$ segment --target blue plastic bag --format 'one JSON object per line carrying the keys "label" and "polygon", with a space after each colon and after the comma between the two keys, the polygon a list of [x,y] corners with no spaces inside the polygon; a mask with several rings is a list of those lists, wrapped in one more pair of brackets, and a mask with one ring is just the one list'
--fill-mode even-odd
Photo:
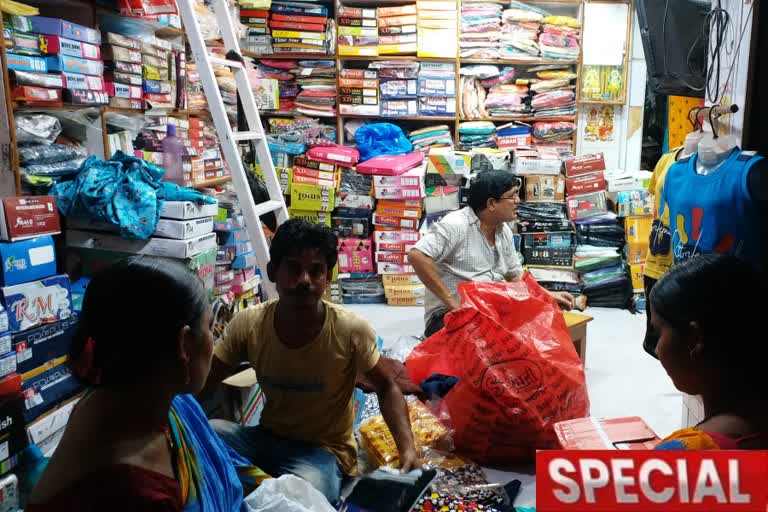
{"label": "blue plastic bag", "polygon": [[388,123],[375,123],[362,126],[355,133],[356,144],[361,156],[360,161],[365,161],[378,156],[385,155],[396,155],[408,153],[413,151],[413,145],[406,137],[401,128],[395,125]]}

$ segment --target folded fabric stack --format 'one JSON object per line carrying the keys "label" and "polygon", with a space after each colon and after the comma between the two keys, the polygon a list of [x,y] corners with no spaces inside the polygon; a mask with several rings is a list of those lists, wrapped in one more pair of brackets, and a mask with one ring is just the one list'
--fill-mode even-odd
{"label": "folded fabric stack", "polygon": [[329,28],[334,24],[329,20],[327,7],[318,5],[289,2],[280,3],[276,2],[272,7],[268,23],[272,33],[272,46],[274,54],[328,55],[333,52],[328,37]]}
{"label": "folded fabric stack", "polygon": [[306,60],[297,62],[297,68],[290,70],[298,77],[296,81],[300,91],[295,102],[295,111],[308,115],[326,117],[336,116],[336,98],[337,94],[335,61],[331,60]]}
{"label": "folded fabric stack", "polygon": [[539,36],[542,20],[549,16],[548,12],[526,3],[512,1],[509,8],[502,13],[502,25],[499,51],[502,59],[527,59],[532,60],[538,58],[540,54],[539,43]]}
{"label": "folded fabric stack", "polygon": [[501,84],[491,88],[485,102],[485,108],[491,117],[501,116],[504,117],[522,117],[530,115],[530,106],[525,103],[529,90],[527,85]]}
{"label": "folded fabric stack", "polygon": [[298,96],[299,90],[295,75],[290,71],[298,67],[298,62],[294,60],[263,59],[256,62],[256,71],[255,75],[260,78],[272,79],[277,80],[279,93],[279,112],[293,112],[297,95]]}
{"label": "folded fabric stack", "polygon": [[455,65],[451,63],[422,62],[418,75],[418,114],[424,116],[453,116],[456,111],[456,90]]}
{"label": "folded fabric stack", "polygon": [[632,285],[625,265],[617,248],[597,247],[586,245],[579,245],[576,251],[577,269],[581,272],[582,288],[582,293],[587,296],[588,304],[593,307],[604,307],[627,308],[632,296]]}
{"label": "folded fabric stack", "polygon": [[379,44],[377,14],[376,9],[344,6],[339,6],[338,13],[338,55],[365,56],[378,56],[378,42]]}
{"label": "folded fabric stack", "polygon": [[461,30],[459,46],[461,58],[492,59],[497,59],[501,57],[498,46],[501,38],[501,19],[502,5],[493,3],[471,2],[461,3]]}
{"label": "folded fabric stack", "polygon": [[461,69],[462,80],[461,85],[461,119],[481,119],[494,116],[526,115],[530,111],[525,102],[528,92],[528,87],[524,85],[511,85],[517,74],[515,68],[509,67],[500,68],[492,65],[481,65],[477,66],[467,66]]}
{"label": "folded fabric stack", "polygon": [[496,128],[494,124],[490,122],[477,121],[475,122],[468,122],[460,123],[459,128],[459,145],[461,150],[468,150],[476,148],[497,148],[496,137]]}
{"label": "folded fabric stack", "polygon": [[419,62],[392,60],[394,61],[377,61],[369,64],[369,69],[376,70],[380,82],[381,94],[380,110],[381,116],[390,117],[415,116],[419,115],[419,101],[417,97],[419,72],[420,67]]}
{"label": "folded fabric stack", "polygon": [[427,154],[433,148],[453,148],[453,142],[450,130],[449,125],[439,125],[437,126],[431,126],[420,129],[414,130],[409,133],[409,139],[414,147],[414,151],[421,152]]}
{"label": "folded fabric stack", "polygon": [[574,86],[570,84],[577,76],[570,66],[541,66],[529,69],[535,78],[530,88],[534,95],[530,104],[535,111],[534,117],[572,116],[576,113]]}
{"label": "folded fabric stack", "polygon": [[554,122],[534,122],[533,131],[534,142],[536,145],[567,140],[571,138],[576,129],[575,123],[566,121]]}
{"label": "folded fabric stack", "polygon": [[542,24],[542,31],[539,35],[538,43],[541,54],[543,58],[569,60],[574,61],[578,59],[579,54],[580,24],[578,20],[572,17],[566,16],[549,16],[541,20]]}

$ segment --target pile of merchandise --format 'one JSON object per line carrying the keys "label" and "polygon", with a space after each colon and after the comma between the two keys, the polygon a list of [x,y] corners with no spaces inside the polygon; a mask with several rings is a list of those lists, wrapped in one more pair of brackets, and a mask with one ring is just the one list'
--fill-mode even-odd
{"label": "pile of merchandise", "polygon": [[539,57],[539,49],[538,38],[542,20],[548,13],[529,4],[514,1],[510,2],[511,8],[503,11],[502,15],[502,23],[499,53],[503,59],[532,60]]}
{"label": "pile of merchandise", "polygon": [[529,88],[534,95],[531,99],[531,106],[534,111],[534,117],[540,118],[547,117],[574,116],[576,112],[575,93],[571,81],[576,79],[577,75],[570,67],[542,66],[529,69],[529,73],[535,73],[536,80]]}
{"label": "pile of merchandise", "polygon": [[350,7],[341,5],[338,8],[338,55],[365,56],[378,56],[379,32],[377,18],[377,9],[371,8]]}
{"label": "pile of merchandise", "polygon": [[454,116],[456,109],[456,90],[455,65],[450,63],[421,62],[418,76],[418,114],[422,116]]}
{"label": "pile of merchandise", "polygon": [[240,23],[247,28],[241,46],[243,50],[263,55],[269,55],[273,54],[271,31],[269,24],[269,18],[270,12],[268,9],[254,8],[243,4],[242,0],[240,1]]}
{"label": "pile of merchandise", "polygon": [[437,125],[413,130],[409,132],[409,140],[413,145],[414,151],[425,153],[429,153],[432,149],[441,148],[453,148],[453,142],[449,125]]}
{"label": "pile of merchandise", "polygon": [[386,55],[416,54],[418,48],[417,37],[417,7],[415,3],[406,5],[389,7],[377,7],[377,13],[379,37],[378,44],[378,55]]}
{"label": "pile of merchandise", "polygon": [[369,64],[369,68],[376,71],[379,79],[380,95],[380,112],[382,116],[390,117],[409,116],[419,115],[419,105],[417,95],[418,90],[419,62],[397,61],[378,61]]}
{"label": "pile of merchandise", "polygon": [[[143,58],[142,41],[109,32],[105,36],[106,42],[102,49],[106,61],[105,66],[106,85],[110,96],[109,103],[111,107],[135,109],[142,109],[142,89],[149,91],[151,95],[164,93],[171,94],[170,82],[143,80],[142,62]],[[151,53],[154,48],[147,44],[148,57],[152,57]]]}
{"label": "pile of merchandise", "polygon": [[314,116],[331,117],[336,115],[336,98],[337,94],[336,81],[336,69],[334,60],[303,60],[297,62],[297,68],[291,70],[297,76],[296,82],[300,89],[295,101],[295,111],[304,114]]}
{"label": "pile of merchandise", "polygon": [[579,43],[580,37],[580,24],[577,19],[567,16],[548,16],[542,20],[542,30],[539,36],[539,47],[542,57],[551,59],[566,60],[573,61],[578,60],[580,49]]}
{"label": "pile of merchandise", "polygon": [[456,49],[458,45],[456,29],[459,14],[456,1],[450,0],[419,0],[417,5],[418,11],[417,23],[418,37],[418,49],[417,53],[419,57],[455,58],[457,53]]}
{"label": "pile of merchandise", "polygon": [[486,59],[497,59],[501,57],[498,46],[501,35],[501,18],[502,6],[496,3],[468,2],[461,2],[461,29],[459,46],[461,58]]}
{"label": "pile of merchandise", "polygon": [[276,111],[287,113],[293,112],[295,107],[295,101],[299,93],[299,87],[296,81],[296,75],[290,71],[298,67],[298,62],[290,60],[281,60],[263,59],[255,61],[255,76],[261,79],[269,79],[277,81],[278,93],[278,99]]}
{"label": "pile of merchandise", "polygon": [[574,148],[572,139],[577,127],[574,121],[538,121],[533,124],[532,137],[533,135],[533,143],[537,149],[544,149],[548,148],[556,152],[561,157],[565,157],[573,155]]}
{"label": "pile of merchandise", "polygon": [[342,69],[338,82],[340,97],[339,113],[348,115],[377,116],[380,112],[380,103],[385,91],[379,91],[380,83],[377,70]]}
{"label": "pile of merchandise", "polygon": [[5,27],[6,51],[6,62],[14,87],[10,93],[13,100],[21,104],[33,106],[59,106],[65,104],[96,106],[109,104],[104,77],[104,63],[101,59],[101,34],[98,30],[70,23],[64,23],[61,19],[38,16],[13,16],[9,25]]}
{"label": "pile of merchandise", "polygon": [[476,148],[497,148],[496,127],[493,123],[485,121],[461,122],[459,128],[459,148],[463,150],[470,150]]}

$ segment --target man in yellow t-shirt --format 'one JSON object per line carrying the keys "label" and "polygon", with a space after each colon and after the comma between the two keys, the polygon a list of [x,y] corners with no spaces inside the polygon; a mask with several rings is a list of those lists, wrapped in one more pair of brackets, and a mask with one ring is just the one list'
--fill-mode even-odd
{"label": "man in yellow t-shirt", "polygon": [[651,322],[650,302],[649,297],[654,284],[673,266],[673,254],[671,246],[671,235],[668,208],[660,217],[662,191],[668,170],[676,161],[683,148],[681,146],[663,155],[655,166],[647,191],[654,196],[654,217],[649,242],[649,249],[644,268],[644,284],[646,300],[646,311],[647,327],[643,347],[652,357],[657,357],[655,351],[659,336]]}
{"label": "man in yellow t-shirt", "polygon": [[213,427],[228,445],[273,477],[289,473],[308,480],[333,503],[338,499],[343,475],[356,475],[357,446],[353,431],[353,397],[356,379],[360,372],[372,382],[380,398],[382,413],[394,437],[400,453],[401,468],[408,471],[416,465],[415,450],[405,400],[388,365],[381,360],[374,331],[367,321],[342,307],[323,301],[322,297],[330,281],[337,258],[337,238],[329,228],[299,219],[291,219],[279,227],[271,243],[267,277],[276,284],[279,299],[248,308],[234,316],[216,345],[208,384],[214,386],[233,372],[245,360],[253,367],[266,398],[260,426],[246,427],[222,420],[212,420]]}

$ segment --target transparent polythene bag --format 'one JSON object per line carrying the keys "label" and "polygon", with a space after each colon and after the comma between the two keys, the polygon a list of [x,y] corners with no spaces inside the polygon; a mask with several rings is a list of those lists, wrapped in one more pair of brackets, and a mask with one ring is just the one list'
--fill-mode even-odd
{"label": "transparent polythene bag", "polygon": [[411,381],[419,382],[436,373],[458,377],[459,381],[439,404],[451,418],[456,452],[480,464],[506,466],[512,463],[533,461],[536,450],[558,447],[553,427],[556,422],[587,416],[589,403],[583,366],[574,348],[561,311],[550,295],[527,274],[521,282],[512,283],[469,282],[458,285],[463,307],[446,315],[443,329],[416,347],[405,364]]}

